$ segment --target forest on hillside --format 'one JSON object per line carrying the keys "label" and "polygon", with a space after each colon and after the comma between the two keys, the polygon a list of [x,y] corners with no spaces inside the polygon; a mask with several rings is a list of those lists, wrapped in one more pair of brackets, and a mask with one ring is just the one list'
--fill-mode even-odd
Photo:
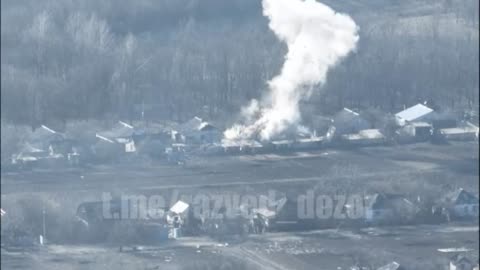
{"label": "forest on hillside", "polygon": [[[50,121],[63,121],[93,119],[140,119],[142,110],[147,118],[162,120],[183,120],[196,115],[222,120],[236,116],[241,107],[251,99],[261,97],[266,90],[266,82],[278,72],[283,62],[286,48],[268,29],[268,20],[262,16],[261,0],[67,0],[63,1],[1,0],[1,121],[37,126]],[[356,51],[329,72],[327,83],[318,89],[305,105],[316,113],[330,114],[344,107],[359,108],[377,108],[388,112],[422,101],[444,109],[461,110],[478,108],[479,39],[478,0],[425,0],[419,1],[332,0],[324,1],[338,11],[350,14],[360,27],[360,40]]]}

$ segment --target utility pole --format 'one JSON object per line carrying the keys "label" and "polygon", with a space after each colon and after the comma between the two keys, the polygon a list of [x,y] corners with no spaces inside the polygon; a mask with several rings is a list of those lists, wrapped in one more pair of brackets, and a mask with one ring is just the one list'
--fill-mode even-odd
{"label": "utility pole", "polygon": [[142,106],[141,117],[143,122],[145,123],[145,117],[144,119],[145,109],[145,103],[143,99],[142,101]]}
{"label": "utility pole", "polygon": [[43,227],[42,225],[43,229],[42,227],[43,231],[42,229],[43,233],[43,238],[46,239],[46,224],[45,220],[46,214],[45,207],[43,204],[42,211],[42,223]]}

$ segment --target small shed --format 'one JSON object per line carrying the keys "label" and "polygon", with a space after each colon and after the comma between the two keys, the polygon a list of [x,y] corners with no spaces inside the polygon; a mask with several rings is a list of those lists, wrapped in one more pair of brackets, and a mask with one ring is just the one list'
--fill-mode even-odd
{"label": "small shed", "polygon": [[305,138],[296,140],[293,145],[293,148],[297,150],[310,149],[317,149],[321,147],[323,142],[326,139],[323,137],[313,137],[309,138]]}
{"label": "small shed", "polygon": [[377,269],[378,270],[403,270],[406,268],[404,268],[398,263],[394,261]]}
{"label": "small shed", "polygon": [[176,215],[181,215],[185,214],[188,208],[189,208],[189,204],[180,200],[179,199],[169,210],[170,212]]}
{"label": "small shed", "polygon": [[446,129],[441,129],[440,132],[441,137],[447,140],[458,141],[473,141],[477,139],[478,139],[478,130],[465,128],[444,128]]}
{"label": "small shed", "polygon": [[415,142],[426,141],[430,139],[433,133],[432,125],[426,122],[412,122],[406,124],[396,131],[397,139],[401,142]]}
{"label": "small shed", "polygon": [[479,134],[479,128],[473,124],[469,122],[464,123],[458,127],[450,128],[444,128],[439,130],[439,134],[443,139],[457,141],[467,141],[478,140]]}
{"label": "small shed", "polygon": [[275,140],[277,141],[272,141],[271,144],[275,150],[279,151],[283,151],[291,149],[294,143],[294,141],[292,140]]}
{"label": "small shed", "polygon": [[361,145],[365,146],[368,145],[375,145],[382,144],[386,142],[386,138],[385,137],[378,129],[366,129],[364,130],[360,130],[358,133],[354,134],[345,134],[341,136],[341,140],[349,145]]}

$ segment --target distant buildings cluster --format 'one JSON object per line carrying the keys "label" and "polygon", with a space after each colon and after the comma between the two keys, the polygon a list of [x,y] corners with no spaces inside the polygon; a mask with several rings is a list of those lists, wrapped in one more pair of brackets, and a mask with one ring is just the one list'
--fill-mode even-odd
{"label": "distant buildings cluster", "polygon": [[[84,163],[112,162],[122,157],[131,158],[145,156],[177,164],[184,163],[189,155],[222,154],[243,154],[316,149],[324,147],[349,147],[381,145],[395,143],[410,143],[426,141],[441,142],[451,140],[478,140],[479,128],[474,124],[453,114],[437,112],[423,104],[418,104],[393,115],[378,114],[374,115],[367,115],[345,108],[330,118],[320,117],[309,127],[310,131],[266,142],[253,139],[241,141],[228,141],[223,138],[223,130],[197,116],[182,124],[161,125],[156,123],[129,124],[120,121],[109,129],[94,131],[95,141],[83,142],[77,138],[63,134],[43,125],[34,132],[29,140],[25,142],[19,152],[12,157],[12,164],[21,167],[28,167],[36,165],[78,165]],[[318,132],[324,135],[318,136]]]}

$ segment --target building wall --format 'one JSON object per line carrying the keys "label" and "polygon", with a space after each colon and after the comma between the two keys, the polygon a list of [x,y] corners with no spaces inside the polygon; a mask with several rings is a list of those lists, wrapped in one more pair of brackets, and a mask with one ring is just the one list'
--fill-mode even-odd
{"label": "building wall", "polygon": [[448,140],[457,140],[461,141],[465,140],[475,140],[478,138],[476,132],[464,132],[466,133],[450,134],[444,134],[443,137]]}
{"label": "building wall", "polygon": [[456,217],[478,217],[479,215],[479,205],[477,204],[463,204],[461,205],[457,205],[453,207],[453,211]]}
{"label": "building wall", "polygon": [[394,214],[392,210],[390,209],[371,209],[371,208],[366,210],[366,214],[365,217],[367,222],[373,222],[371,223],[387,221],[394,218]]}
{"label": "building wall", "polygon": [[189,134],[188,133],[187,140],[193,141],[191,142],[195,143],[211,143],[218,142],[222,139],[222,134],[217,130],[209,130],[207,131],[196,131]]}

